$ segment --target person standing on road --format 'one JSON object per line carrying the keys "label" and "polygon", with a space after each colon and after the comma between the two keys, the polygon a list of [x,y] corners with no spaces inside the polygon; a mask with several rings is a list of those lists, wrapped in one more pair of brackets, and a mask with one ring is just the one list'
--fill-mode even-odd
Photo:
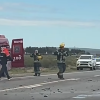
{"label": "person standing on road", "polygon": [[[6,47],[3,45],[1,45],[2,52],[4,52],[5,54],[4,48]],[[4,77],[6,77],[5,73],[3,72],[1,76]],[[2,65],[0,65],[1,67],[2,69]]]}
{"label": "person standing on road", "polygon": [[60,45],[60,46],[58,50],[54,52],[55,53],[53,54],[57,56],[57,64],[59,71],[57,74],[58,76],[58,78],[63,79],[64,79],[63,76],[64,71],[65,73],[66,68],[65,59],[68,55],[68,52],[64,50],[64,48],[65,44],[63,43],[61,44]]}
{"label": "person standing on road", "polygon": [[6,48],[2,49],[0,46],[0,63],[2,66],[1,70],[0,71],[0,80],[2,76],[2,73],[5,73],[9,81],[11,78],[10,76],[9,76],[6,64],[7,64],[7,61],[13,61],[13,60],[10,56],[9,52]]}
{"label": "person standing on road", "polygon": [[41,65],[40,61],[43,57],[41,55],[38,51],[39,50],[35,50],[35,51],[36,52],[29,56],[34,58],[34,71],[35,75],[33,76],[40,76],[40,69]]}
{"label": "person standing on road", "polygon": [[[1,48],[2,52],[7,54],[7,52],[9,56],[9,51],[6,47],[9,45],[1,45]],[[4,77],[6,77],[5,73],[3,72],[1,76]],[[1,63],[0,65],[0,69],[2,67]]]}

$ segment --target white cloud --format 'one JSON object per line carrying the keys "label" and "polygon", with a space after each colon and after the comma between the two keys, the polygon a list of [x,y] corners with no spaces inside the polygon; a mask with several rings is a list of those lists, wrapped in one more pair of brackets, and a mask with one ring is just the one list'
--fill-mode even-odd
{"label": "white cloud", "polygon": [[53,21],[47,20],[49,21],[45,21],[41,20],[43,21],[35,20],[29,20],[31,21],[27,20],[16,20],[4,19],[0,19],[0,25],[16,26],[61,26],[76,27],[80,26],[83,27],[99,27],[100,25],[100,24],[93,22],[86,22],[72,21],[67,20],[63,21],[64,20],[57,20],[59,21],[55,20],[51,20]]}

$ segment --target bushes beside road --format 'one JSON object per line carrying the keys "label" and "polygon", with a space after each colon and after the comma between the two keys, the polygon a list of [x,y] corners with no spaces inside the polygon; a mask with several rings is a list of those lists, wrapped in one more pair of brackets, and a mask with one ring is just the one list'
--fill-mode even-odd
{"label": "bushes beside road", "polygon": [[[52,55],[43,55],[43,59],[41,60],[42,68],[41,72],[44,73],[56,73],[58,70],[57,65],[56,56]],[[25,68],[13,68],[9,71],[11,75],[12,74],[27,74],[25,73],[29,74],[32,74],[32,76],[34,71],[33,70],[33,57],[32,59],[29,55],[25,55],[25,63],[24,61],[25,65]],[[66,58],[66,65],[69,67],[66,68],[66,72],[76,71],[76,66],[75,68],[76,64],[76,56],[70,56]]]}
{"label": "bushes beside road", "polygon": [[[52,55],[43,55],[43,59],[41,61],[42,67],[45,68],[55,68],[57,66],[56,62],[57,64],[56,56]],[[75,66],[76,64],[76,56],[70,56],[66,58],[66,63],[68,67],[71,66]],[[33,67],[33,57],[32,59],[29,55],[25,55],[25,67]]]}

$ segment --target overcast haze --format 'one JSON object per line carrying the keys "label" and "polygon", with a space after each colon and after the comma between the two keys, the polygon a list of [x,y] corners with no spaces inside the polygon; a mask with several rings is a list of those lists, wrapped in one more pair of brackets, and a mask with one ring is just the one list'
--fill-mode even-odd
{"label": "overcast haze", "polygon": [[[4,0],[0,1],[0,34],[4,34],[10,41],[10,44],[13,38],[23,38],[24,40],[24,46],[36,46],[40,47],[45,46],[59,46],[60,43],[64,42],[66,45],[66,47],[72,47],[91,48],[100,48],[100,0]],[[37,37],[37,41],[36,39]]]}

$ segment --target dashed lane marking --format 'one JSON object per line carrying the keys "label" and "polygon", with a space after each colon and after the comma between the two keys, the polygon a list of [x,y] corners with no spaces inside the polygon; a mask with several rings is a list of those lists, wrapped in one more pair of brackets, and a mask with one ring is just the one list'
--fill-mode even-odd
{"label": "dashed lane marking", "polygon": [[59,80],[58,81],[46,82],[32,85],[24,86],[13,88],[6,89],[2,90],[0,90],[0,92],[12,91],[13,90],[25,89],[38,87],[45,85],[56,83],[61,82],[69,81],[73,81],[76,80],[74,81],[81,79],[79,78],[75,78],[77,79],[72,78],[72,79]]}

